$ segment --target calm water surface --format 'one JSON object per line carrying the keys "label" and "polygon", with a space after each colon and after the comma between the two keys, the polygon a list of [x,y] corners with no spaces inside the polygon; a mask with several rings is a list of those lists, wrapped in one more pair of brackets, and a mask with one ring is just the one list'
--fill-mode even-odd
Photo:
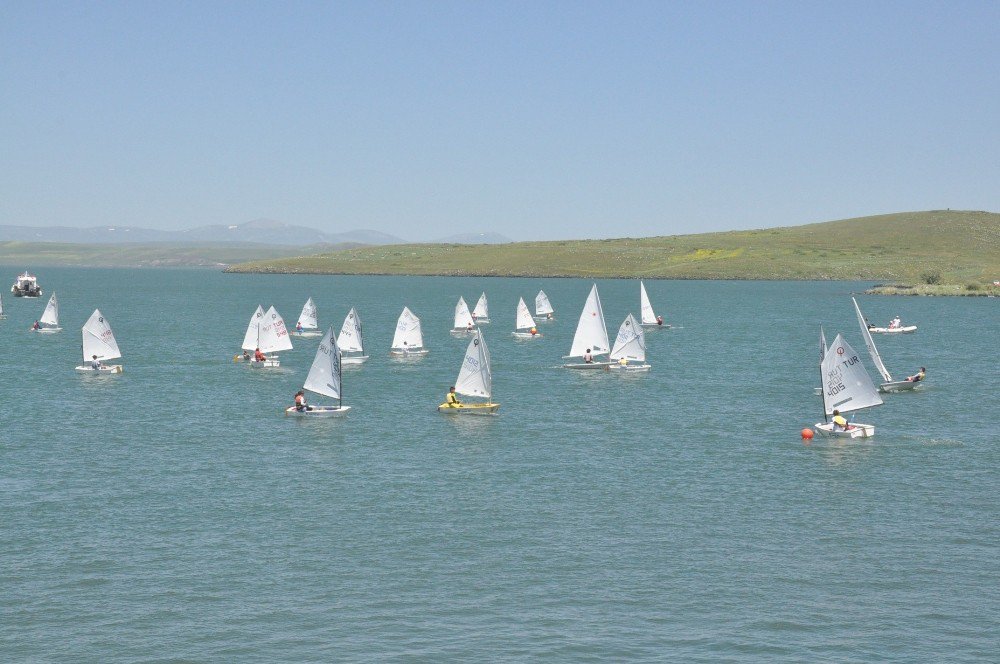
{"label": "calm water surface", "polygon": [[[866,283],[646,282],[654,307],[677,327],[647,335],[652,372],[643,376],[591,375],[556,369],[567,350],[590,282],[573,280],[225,275],[209,271],[50,269],[38,270],[43,288],[59,294],[64,332],[50,337],[26,332],[46,302],[4,297],[8,318],[0,323],[4,359],[0,386],[0,659],[11,661],[631,660],[709,662],[996,661],[1000,646],[1000,536],[997,371],[1000,300],[980,298],[859,298],[864,313],[879,323],[898,315],[920,327],[915,335],[876,338],[890,371],[903,376],[927,365],[929,381],[919,393],[892,396],[863,418],[879,427],[875,442],[804,445],[797,432],[818,419],[818,325],[863,349],[849,297]],[[278,371],[259,372],[231,362],[256,304],[274,304],[292,326],[308,295],[318,304],[321,325],[340,324],[351,305],[359,308],[372,360],[344,373],[345,402],[355,407],[347,420],[305,422],[281,416],[305,377],[318,340],[297,340]],[[492,354],[498,418],[447,418],[434,411],[456,376],[467,341],[449,336],[453,307],[460,294],[471,303],[486,290],[493,322],[484,328]],[[97,306],[109,318],[124,354],[125,374],[105,379],[74,374],[80,358],[80,327]],[[541,340],[517,342],[510,335],[518,296],[530,302],[544,287],[558,313]],[[387,357],[395,319],[405,304],[421,317],[429,356],[414,362]],[[638,314],[637,281],[598,281],[611,337],[628,311]],[[0,270],[10,281],[23,266]]]}

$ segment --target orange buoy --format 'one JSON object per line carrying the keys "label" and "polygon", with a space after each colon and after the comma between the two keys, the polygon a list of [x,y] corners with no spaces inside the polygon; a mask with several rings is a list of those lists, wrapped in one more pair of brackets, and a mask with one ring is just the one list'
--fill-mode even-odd
{"label": "orange buoy", "polygon": [[810,428],[804,428],[801,432],[801,436],[803,440],[811,440],[814,436],[814,431]]}

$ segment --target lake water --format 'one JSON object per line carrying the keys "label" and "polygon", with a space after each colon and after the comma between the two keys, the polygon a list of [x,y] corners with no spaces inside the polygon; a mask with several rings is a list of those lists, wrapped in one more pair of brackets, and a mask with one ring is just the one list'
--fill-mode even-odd
{"label": "lake water", "polygon": [[[0,323],[4,363],[0,380],[0,657],[5,661],[275,661],[460,660],[760,662],[995,661],[1000,650],[1000,452],[996,430],[1000,299],[859,297],[865,315],[882,324],[895,315],[920,327],[915,335],[875,338],[891,372],[902,376],[927,366],[927,383],[918,393],[894,395],[862,418],[878,427],[875,441],[803,444],[798,431],[819,420],[818,326],[832,339],[838,331],[864,352],[849,296],[869,284],[649,281],[652,305],[677,327],[647,334],[652,373],[628,376],[558,370],[591,283],[585,280],[228,275],[210,271],[50,269],[37,270],[46,295],[38,301],[3,297],[8,318]],[[321,325],[340,324],[351,305],[361,313],[371,360],[343,376],[348,419],[308,422],[282,416],[310,365],[318,340],[297,340],[277,371],[255,371],[232,361],[256,304],[274,304],[292,326],[308,295],[317,302]],[[460,295],[472,304],[486,290],[493,323],[483,327],[492,355],[497,418],[448,418],[434,411],[456,376],[468,340],[449,336],[453,306]],[[124,355],[124,375],[104,378],[77,375],[81,326],[96,307],[110,320]],[[395,362],[387,356],[395,320],[405,304],[421,318],[429,355],[418,361]],[[544,287],[556,310],[557,322],[539,325],[545,338],[522,343],[511,338],[517,297],[532,299]],[[598,281],[611,338],[627,312],[639,313],[637,281]],[[49,336],[28,333],[53,288],[60,298],[63,333]],[[11,281],[23,265],[1,270]]]}

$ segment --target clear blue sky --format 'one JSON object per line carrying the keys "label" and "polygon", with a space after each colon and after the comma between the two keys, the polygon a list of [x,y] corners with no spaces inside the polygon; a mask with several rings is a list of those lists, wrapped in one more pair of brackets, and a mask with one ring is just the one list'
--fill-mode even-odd
{"label": "clear blue sky", "polygon": [[8,0],[0,4],[0,225],[131,225],[168,229],[269,218],[331,231],[370,228],[416,240],[490,228],[516,239],[642,236],[791,225],[888,212],[946,208],[1000,211],[1000,2],[467,2],[58,2]]}

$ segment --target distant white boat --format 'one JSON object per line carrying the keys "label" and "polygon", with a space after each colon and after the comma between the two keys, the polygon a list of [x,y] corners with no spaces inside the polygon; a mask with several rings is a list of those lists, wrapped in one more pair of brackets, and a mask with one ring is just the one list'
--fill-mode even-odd
{"label": "distant white boat", "polygon": [[40,333],[54,333],[63,330],[59,325],[59,313],[57,297],[55,292],[53,292],[45,308],[41,317],[37,322],[37,327],[33,326],[30,330]]}
{"label": "distant white boat", "polygon": [[283,319],[272,305],[258,321],[256,342],[255,349],[259,348],[266,357],[262,362],[252,358],[250,364],[251,368],[275,368],[280,366],[280,361],[276,353],[281,351],[294,349]]}
{"label": "distant white boat", "polygon": [[484,291],[480,297],[475,308],[471,314],[477,325],[490,323],[487,299]]}
{"label": "distant white boat", "polygon": [[95,310],[82,329],[82,352],[84,364],[76,367],[76,371],[81,373],[98,375],[119,374],[123,371],[122,365],[105,365],[105,361],[123,357],[122,356],[109,322],[104,317],[99,310]]}
{"label": "distant white boat", "polygon": [[343,416],[351,410],[351,406],[344,406],[342,402],[342,370],[341,353],[331,326],[321,340],[302,389],[337,400],[337,406],[310,405],[300,409],[293,405],[285,410],[286,416],[291,416],[311,418]]}
{"label": "distant white boat", "polygon": [[[822,397],[825,419],[834,414],[835,409],[842,415],[862,409],[881,405],[883,402],[860,358],[839,333],[827,350],[821,365]],[[815,430],[822,436],[842,438],[869,438],[874,436],[875,430],[874,425],[849,422],[846,429],[837,426],[832,422],[827,420],[814,425]]]}
{"label": "distant white boat", "polygon": [[541,289],[535,299],[535,316],[537,320],[542,320],[549,321],[554,320],[554,310],[547,295]]}
{"label": "distant white boat", "polygon": [[2,297],[2,293],[0,293],[0,320],[7,318],[4,312]]}
{"label": "distant white boat", "polygon": [[512,333],[515,338],[522,339],[542,338],[542,334],[538,332],[535,326],[535,322],[523,298],[519,298],[516,313],[515,331]]}
{"label": "distant white boat", "polygon": [[405,306],[398,319],[389,355],[400,356],[418,356],[427,354],[429,350],[423,347],[422,333],[420,320],[411,311]]}
{"label": "distant white boat", "polygon": [[456,336],[462,336],[473,333],[475,328],[475,321],[463,297],[460,297],[456,305],[454,312],[454,324],[450,334]]}
{"label": "distant white boat", "polygon": [[492,402],[492,384],[489,353],[481,329],[477,328],[474,336],[469,344],[455,384],[455,392],[460,395],[483,399],[485,402],[444,403],[438,406],[438,411],[447,414],[475,414],[482,415],[495,414],[501,405]]}
{"label": "distant white boat", "polygon": [[646,361],[646,349],[643,328],[630,313],[623,322],[620,328],[613,348],[610,354],[610,358],[613,362],[609,366],[610,370],[622,372],[640,372],[649,371],[651,367]]}
{"label": "distant white boat", "polygon": [[852,297],[862,335],[873,363],[885,382],[880,384],[879,390],[883,392],[909,391],[920,385],[922,381],[893,380],[881,357],[870,333],[864,317],[855,298]]}
{"label": "distant white boat", "polygon": [[654,311],[645,288],[644,282],[640,279],[640,299],[641,321],[642,326],[649,327],[671,327],[664,324],[662,316],[657,316]]}
{"label": "distant white boat", "polygon": [[[610,350],[609,341],[600,300],[596,284],[594,284],[582,310],[569,355],[563,359],[578,357],[582,358],[584,362],[563,364],[563,368],[578,369],[606,369],[611,362],[605,361],[595,361],[595,357],[608,354]],[[591,360],[587,361],[589,355]]]}
{"label": "distant white boat", "polygon": [[249,321],[241,347],[244,352],[242,355],[234,355],[233,360],[237,362],[242,360],[246,361],[250,361],[257,346],[258,327],[260,320],[264,315],[264,310],[259,304]]}
{"label": "distant white boat", "polygon": [[867,320],[864,321],[869,332],[879,334],[893,334],[912,333],[916,331],[917,326],[913,325],[907,326],[902,325],[900,318],[897,316],[885,327],[881,327],[873,325],[867,323]]}
{"label": "distant white boat", "polygon": [[296,325],[295,329],[292,333],[293,336],[306,337],[319,337],[322,333],[318,327],[317,307],[310,296],[303,307]]}
{"label": "distant white boat", "polygon": [[342,364],[361,364],[370,358],[364,351],[363,330],[361,320],[353,306],[345,318],[345,319],[337,340],[338,346],[342,352]]}
{"label": "distant white boat", "polygon": [[43,291],[37,281],[37,278],[26,271],[22,274],[17,276],[14,283],[11,288],[11,292],[17,297],[28,297],[32,298],[41,296]]}

